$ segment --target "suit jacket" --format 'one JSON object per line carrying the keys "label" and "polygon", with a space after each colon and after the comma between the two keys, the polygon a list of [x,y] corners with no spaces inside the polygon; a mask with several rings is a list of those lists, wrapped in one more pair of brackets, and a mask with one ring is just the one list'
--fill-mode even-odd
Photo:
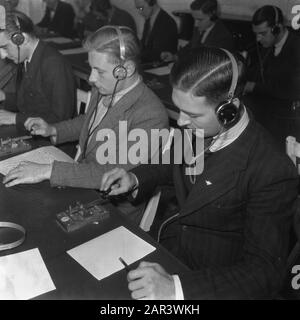
{"label": "suit jacket", "polygon": [[153,26],[150,32],[147,43],[142,49],[142,62],[160,61],[160,56],[162,52],[167,51],[172,53],[176,53],[177,51],[178,35],[177,26],[174,20],[168,13],[161,9],[160,10]]}
{"label": "suit jacket", "polygon": [[59,1],[56,8],[55,13],[51,20],[51,13],[49,8],[47,6],[45,14],[42,20],[38,25],[40,27],[46,28],[50,31],[54,31],[54,32],[66,37],[72,38],[74,35],[74,22],[75,14],[73,8],[70,4],[65,2]]}
{"label": "suit jacket", "polygon": [[101,27],[105,25],[114,25],[125,26],[131,28],[135,33],[136,31],[136,26],[135,22],[133,18],[127,11],[114,7],[114,10],[111,18],[109,22],[108,19],[104,19],[104,17],[97,17],[93,12],[89,12],[85,17],[83,20],[83,23],[87,31],[95,31]]}
{"label": "suit jacket", "polygon": [[[143,129],[146,131],[149,138],[151,129],[158,129],[168,127],[168,117],[165,108],[155,94],[142,82],[124,96],[110,109],[100,123],[92,136],[87,148],[85,159],[79,159],[79,163],[73,164],[58,162],[54,162],[50,181],[53,186],[68,186],[75,187],[99,189],[102,175],[109,170],[113,169],[117,165],[127,170],[136,166],[131,163],[120,164],[118,160],[119,150],[119,121],[127,121],[128,132],[136,128]],[[55,125],[57,130],[57,143],[62,143],[68,141],[75,141],[79,139],[79,143],[82,151],[84,148],[84,144],[87,138],[90,120],[98,103],[98,95],[97,90],[94,90],[92,95],[88,113],[71,120],[62,122]],[[116,164],[107,163],[105,164],[99,164],[96,153],[101,151],[101,146],[105,149],[105,140],[102,141],[96,136],[105,129],[115,131],[117,140],[113,144],[117,155]],[[133,143],[128,142],[128,147],[125,152],[130,149],[130,147]]]}
{"label": "suit jacket", "polygon": [[[263,69],[264,78],[265,82],[263,83],[261,78],[254,80],[257,82],[254,93],[260,95],[289,101],[300,100],[300,58],[299,60],[300,52],[300,37],[291,32],[290,31],[288,37],[280,53],[276,57],[273,53],[269,53],[263,64],[264,68]],[[260,76],[259,65],[257,64],[252,67],[256,70],[256,74]],[[256,50],[254,54],[258,54]]]}
{"label": "suit jacket", "polygon": [[23,128],[24,123],[28,117],[42,117],[46,122],[51,123],[68,119],[72,117],[75,113],[76,95],[76,89],[75,80],[71,66],[68,62],[57,50],[40,40],[36,49],[33,54],[31,61],[27,67],[27,71],[24,75],[19,89],[17,93],[7,93],[4,108],[10,111],[17,112],[16,123],[18,127]]}
{"label": "suit jacket", "polygon": [[226,49],[230,51],[234,51],[235,49],[235,45],[233,37],[229,30],[226,27],[222,21],[222,20],[218,19],[215,24],[214,26],[207,36],[207,37],[203,43],[199,42],[201,41],[199,31],[195,28],[192,39],[188,45],[188,48],[194,48],[198,47],[205,46],[217,47]]}
{"label": "suit jacket", "polygon": [[179,273],[185,299],[256,299],[273,297],[279,289],[284,275],[294,203],[297,196],[298,176],[292,163],[286,155],[277,150],[269,136],[263,128],[252,119],[244,131],[232,144],[208,156],[204,162],[204,170],[188,193],[182,165],[171,166],[161,165],[145,167],[141,166],[132,170],[137,176],[139,183],[139,190],[136,200],[138,202],[151,194],[156,186],[167,182],[173,179],[180,208],[179,217],[165,227],[163,244],[189,266],[192,271]]}

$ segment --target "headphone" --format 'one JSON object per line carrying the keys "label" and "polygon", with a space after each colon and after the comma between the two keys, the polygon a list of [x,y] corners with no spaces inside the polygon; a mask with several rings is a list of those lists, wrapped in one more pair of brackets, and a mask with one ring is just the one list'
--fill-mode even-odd
{"label": "headphone", "polygon": [[17,13],[14,13],[14,21],[11,23],[16,30],[11,34],[10,38],[13,44],[14,44],[19,47],[24,43],[25,39],[25,38],[21,30],[21,28],[19,20]]}
{"label": "headphone", "polygon": [[230,88],[228,94],[228,99],[222,102],[216,107],[215,111],[218,121],[224,129],[229,129],[237,123],[241,116],[240,107],[233,103],[234,96],[238,81],[239,72],[238,71],[238,65],[236,60],[232,54],[228,51],[222,48],[220,49],[225,52],[229,58],[231,62],[232,68],[232,80]]}
{"label": "headphone", "polygon": [[277,35],[280,33],[279,19],[279,15],[278,10],[276,6],[272,6],[273,9],[275,13],[275,23],[271,30],[272,34],[276,36]]}
{"label": "headphone", "polygon": [[[108,26],[112,28],[116,31],[119,40],[120,54],[120,58],[122,61],[126,61],[125,60],[126,49],[124,39],[122,34],[121,27],[117,26]],[[119,64],[114,68],[113,73],[114,78],[118,80],[119,81],[126,79],[127,75],[127,70],[124,66],[123,64]]]}

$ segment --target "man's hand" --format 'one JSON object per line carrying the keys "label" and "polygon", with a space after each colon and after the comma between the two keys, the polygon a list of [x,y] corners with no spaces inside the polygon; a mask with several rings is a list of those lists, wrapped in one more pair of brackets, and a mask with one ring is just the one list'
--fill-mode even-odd
{"label": "man's hand", "polygon": [[25,121],[24,125],[27,130],[33,135],[40,135],[44,137],[55,136],[56,136],[57,132],[55,127],[50,125],[42,119],[40,118],[29,118]]}
{"label": "man's hand", "polygon": [[41,164],[25,161],[27,162],[21,162],[17,167],[13,169],[5,176],[3,180],[3,184],[7,187],[11,187],[20,184],[32,184],[40,182],[45,180],[50,179],[51,174],[52,170],[52,164]]}
{"label": "man's hand", "polygon": [[5,92],[4,91],[0,89],[0,102],[4,101],[6,98]]}
{"label": "man's hand", "polygon": [[12,125],[16,124],[16,113],[15,113],[8,111],[4,110],[0,110],[0,125]]}
{"label": "man's hand", "polygon": [[100,191],[107,191],[111,187],[111,191],[108,195],[112,196],[122,194],[127,192],[131,190],[136,186],[137,182],[136,177],[130,172],[125,171],[124,169],[116,168],[112,170],[105,173],[102,178],[100,189]]}
{"label": "man's hand", "polygon": [[160,56],[161,60],[166,62],[170,62],[175,60],[175,55],[174,55],[170,52],[162,52]]}
{"label": "man's hand", "polygon": [[131,292],[132,299],[160,300],[175,300],[175,286],[174,282],[173,277],[166,272],[159,264],[155,263],[145,262],[141,262],[138,268],[129,272],[127,276],[129,283],[128,287]]}

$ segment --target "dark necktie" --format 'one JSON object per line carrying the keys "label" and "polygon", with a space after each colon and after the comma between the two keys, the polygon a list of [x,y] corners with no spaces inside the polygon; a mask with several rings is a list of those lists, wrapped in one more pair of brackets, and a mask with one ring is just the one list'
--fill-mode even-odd
{"label": "dark necktie", "polygon": [[149,37],[151,24],[150,26],[150,18],[149,18],[145,20],[144,26],[142,40],[142,44],[144,48],[147,44]]}
{"label": "dark necktie", "polygon": [[25,71],[24,63],[22,63],[18,64],[18,65],[16,77],[16,88],[18,89],[20,88],[21,82],[22,82]]}

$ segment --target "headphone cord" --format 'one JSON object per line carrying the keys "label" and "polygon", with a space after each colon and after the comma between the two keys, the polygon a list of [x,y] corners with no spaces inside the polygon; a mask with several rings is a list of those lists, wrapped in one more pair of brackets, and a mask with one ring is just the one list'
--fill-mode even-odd
{"label": "headphone cord", "polygon": [[[101,95],[100,94],[98,90],[97,103],[96,107],[94,111],[94,115],[93,120],[90,126],[89,125],[88,133],[84,146],[84,148],[82,154],[82,158],[83,160],[86,156],[86,152],[88,144],[90,138],[94,133],[98,126],[97,124],[93,129],[93,127],[95,123],[96,117],[98,113],[98,110],[99,104],[104,95],[99,96]],[[117,80],[114,87],[113,92],[111,96],[111,100],[109,106],[107,107],[108,111],[111,107],[113,103],[116,93],[117,86],[120,80]]]}

